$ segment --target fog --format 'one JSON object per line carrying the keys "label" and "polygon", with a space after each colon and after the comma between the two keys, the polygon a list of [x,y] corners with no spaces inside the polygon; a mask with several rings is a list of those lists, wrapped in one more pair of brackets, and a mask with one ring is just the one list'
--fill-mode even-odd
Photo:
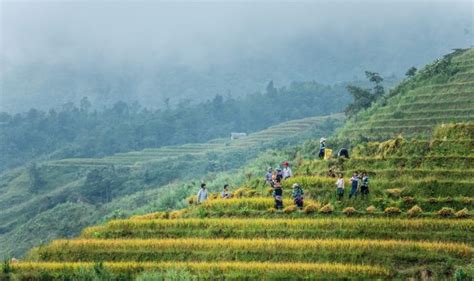
{"label": "fog", "polygon": [[162,106],[166,97],[174,104],[184,99],[203,100],[218,94],[244,95],[263,89],[268,81],[273,80],[277,86],[284,86],[292,81],[313,80],[323,83],[332,83],[363,78],[364,69],[379,71],[384,75],[403,76],[405,70],[413,65],[421,66],[455,48],[464,48],[473,45],[473,1],[299,1],[294,3],[266,1],[174,2],[150,1],[2,1],[1,5],[0,94],[0,110],[14,112],[26,110],[33,106],[45,109],[88,96],[95,105],[106,105],[118,100],[135,101],[152,108]]}

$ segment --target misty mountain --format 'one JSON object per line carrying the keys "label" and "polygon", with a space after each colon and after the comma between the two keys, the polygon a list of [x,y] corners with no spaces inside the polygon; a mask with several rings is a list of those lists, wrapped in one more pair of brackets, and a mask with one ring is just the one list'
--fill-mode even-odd
{"label": "misty mountain", "polygon": [[344,1],[318,2],[274,3],[269,1],[206,3],[130,2],[95,2],[92,6],[87,2],[39,2],[1,2],[1,19],[2,47],[0,51],[0,80],[1,98],[0,111],[16,112],[25,111],[32,107],[46,109],[72,101],[77,103],[86,95],[97,107],[108,106],[120,100],[127,102],[136,101],[151,108],[163,108],[167,103],[175,105],[184,100],[196,102],[212,98],[217,94],[237,97],[263,90],[268,81],[273,80],[278,87],[294,81],[315,81],[326,84],[362,79],[364,70],[378,71],[385,76],[402,76],[408,67],[424,65],[454,48],[472,45],[472,3],[468,1],[420,1],[415,3],[376,1],[360,3]]}

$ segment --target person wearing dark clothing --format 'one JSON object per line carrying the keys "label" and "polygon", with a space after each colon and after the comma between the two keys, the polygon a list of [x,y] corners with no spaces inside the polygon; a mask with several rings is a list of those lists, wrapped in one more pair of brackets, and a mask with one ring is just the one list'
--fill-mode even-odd
{"label": "person wearing dark clothing", "polygon": [[276,174],[276,181],[281,181],[283,178],[283,172],[281,168],[277,168],[276,171],[277,171]]}
{"label": "person wearing dark clothing", "polygon": [[225,183],[224,188],[221,194],[221,198],[223,199],[227,199],[231,198],[231,195],[229,191],[228,190],[228,184],[226,184]]}
{"label": "person wearing dark clothing", "polygon": [[325,138],[321,138],[320,141],[319,155],[318,155],[320,159],[324,159],[325,153],[326,144],[326,140]]}
{"label": "person wearing dark clothing", "polygon": [[275,200],[275,209],[282,209],[283,207],[283,191],[281,187],[281,183],[278,181],[276,181],[274,185],[273,196]]}
{"label": "person wearing dark clothing", "polygon": [[351,186],[351,192],[350,190],[349,198],[351,198],[353,196],[357,197],[357,191],[359,183],[359,178],[357,174],[358,173],[354,173],[350,180]]}
{"label": "person wearing dark clothing", "polygon": [[338,157],[344,157],[348,159],[350,158],[349,156],[349,152],[347,148],[341,148],[338,153]]}
{"label": "person wearing dark clothing", "polygon": [[361,193],[362,197],[368,197],[369,191],[369,177],[367,173],[364,173],[362,179],[361,189]]}
{"label": "person wearing dark clothing", "polygon": [[296,183],[294,184],[293,185],[293,191],[292,195],[294,202],[297,206],[298,208],[302,209],[304,204],[304,192],[300,185]]}

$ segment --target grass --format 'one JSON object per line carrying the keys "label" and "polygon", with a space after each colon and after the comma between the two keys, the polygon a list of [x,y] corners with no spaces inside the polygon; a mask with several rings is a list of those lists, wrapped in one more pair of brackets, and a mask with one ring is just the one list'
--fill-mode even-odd
{"label": "grass", "polygon": [[462,244],[439,242],[405,241],[389,240],[339,239],[292,239],[282,238],[272,239],[264,238],[240,239],[230,238],[226,239],[216,238],[211,239],[195,238],[184,238],[180,239],[159,239],[101,240],[57,240],[47,246],[41,247],[35,250],[32,258],[41,261],[58,261],[62,262],[85,261],[207,261],[230,261],[237,260],[241,261],[304,262],[339,262],[373,264],[397,264],[396,268],[406,264],[413,266],[414,260],[420,264],[445,261],[447,259],[457,259],[469,261],[472,256],[472,247]]}
{"label": "grass", "polygon": [[[281,263],[253,262],[249,263],[245,262],[109,262],[105,262],[104,268],[122,277],[130,279],[138,273],[145,271],[161,271],[171,269],[180,269],[189,270],[193,275],[199,279],[220,279],[224,277],[227,279],[246,279],[261,278],[263,275],[266,280],[283,279],[292,280],[304,278],[319,279],[331,276],[331,278],[342,278],[346,276],[350,276],[356,279],[389,277],[391,273],[388,269],[378,266],[351,264],[325,263]],[[61,277],[81,276],[80,273],[81,269],[92,269],[98,265],[91,263],[80,262],[74,263],[54,263],[50,262],[40,263],[29,263],[25,262],[12,265],[12,270],[19,273],[28,272],[25,279],[32,280],[40,280],[40,277],[61,279]]]}
{"label": "grass", "polygon": [[416,240],[463,242],[472,243],[469,233],[474,233],[474,225],[473,220],[432,219],[412,219],[388,217],[384,218],[355,218],[335,217],[301,218],[290,219],[286,216],[282,218],[194,218],[172,219],[141,219],[115,220],[101,226],[96,226],[85,229],[80,238],[100,238],[104,239],[127,238],[175,238],[190,237],[213,238],[268,238],[297,237],[301,239],[324,238],[350,238]]}

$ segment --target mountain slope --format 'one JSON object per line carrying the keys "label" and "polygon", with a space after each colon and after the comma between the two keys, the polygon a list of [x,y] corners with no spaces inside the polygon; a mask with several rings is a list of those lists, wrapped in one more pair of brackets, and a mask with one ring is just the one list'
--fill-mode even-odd
{"label": "mountain slope", "polygon": [[[474,224],[471,212],[463,208],[472,208],[474,203],[471,174],[457,174],[453,177],[440,174],[424,174],[421,168],[447,173],[459,169],[472,172],[474,161],[464,161],[464,157],[473,158],[474,124],[456,124],[437,128],[430,141],[406,141],[402,139],[359,146],[354,152],[354,157],[348,160],[339,159],[328,161],[306,158],[299,161],[295,168],[296,176],[283,182],[285,210],[275,210],[267,186],[258,179],[245,183],[247,187],[235,190],[232,199],[219,199],[218,192],[202,204],[193,204],[182,210],[156,213],[119,220],[113,220],[101,225],[85,229],[79,238],[68,240],[59,240],[32,250],[26,260],[12,265],[9,269],[14,276],[31,280],[42,278],[82,278],[89,277],[133,280],[137,276],[159,279],[174,274],[204,279],[223,278],[229,279],[260,278],[272,280],[307,278],[322,279],[336,278],[379,279],[433,278],[448,279],[455,275],[468,279],[468,268],[472,267]],[[340,203],[334,200],[334,178],[318,175],[327,169],[327,164],[334,165],[343,172],[366,169],[372,177],[370,198],[343,199]],[[291,185],[298,181],[305,189],[305,209],[300,211],[295,208],[290,199]],[[385,169],[404,174],[403,181],[391,181],[392,176],[380,171]],[[389,161],[393,158],[418,158],[401,166],[399,161]],[[397,192],[393,186],[400,186]]]}
{"label": "mountain slope", "polygon": [[[156,212],[124,219],[117,219],[85,229],[78,238],[57,240],[32,250],[23,262],[3,265],[4,276],[28,280],[60,278],[132,280],[136,278],[162,279],[174,276],[203,279],[243,279],[247,278],[282,279],[310,278],[315,279],[451,279],[470,280],[474,278],[472,260],[474,256],[474,222],[472,210],[474,203],[473,175],[474,171],[474,122],[467,116],[465,122],[437,125],[438,119],[431,123],[421,118],[424,123],[413,129],[408,125],[399,126],[397,130],[392,130],[393,126],[385,126],[375,134],[364,130],[363,120],[374,121],[382,117],[372,117],[388,105],[401,104],[423,85],[436,84],[458,93],[455,85],[470,85],[460,81],[462,67],[469,69],[472,50],[456,52],[422,71],[415,77],[401,84],[382,107],[382,101],[346,125],[340,136],[347,136],[356,146],[350,151],[351,159],[339,158],[326,160],[314,159],[314,153],[319,147],[317,142],[311,141],[297,147],[264,153],[252,163],[252,169],[242,168],[240,172],[231,172],[230,177],[241,177],[239,188],[232,191],[233,199],[219,199],[218,187],[227,180],[227,175],[211,187],[212,195],[203,204],[195,204],[195,196],[188,197],[189,206],[181,209]],[[275,210],[271,190],[261,177],[254,177],[251,171],[259,174],[282,160],[289,160],[293,165],[295,176],[283,182],[284,210]],[[347,198],[350,188],[349,177],[355,171],[367,173],[369,177],[370,192],[368,196],[362,196],[359,191],[353,198]],[[299,211],[291,199],[293,183],[298,183],[305,189],[305,208]],[[346,184],[345,196],[339,202],[335,195],[335,179],[330,173],[343,173]],[[96,162],[71,162],[49,162],[50,168],[59,169],[65,166],[74,169],[96,164]],[[142,160],[123,162],[124,168],[148,166]],[[445,111],[450,118],[463,110],[454,107]],[[355,139],[384,139],[379,142],[364,142],[354,143]],[[109,158],[110,163],[121,163],[119,154],[117,159]],[[442,94],[437,92],[429,93],[438,99]],[[404,137],[388,138],[400,132]],[[349,131],[359,125],[361,132]],[[246,150],[256,145],[251,141]],[[139,155],[138,159],[152,160]]]}
{"label": "mountain slope", "polygon": [[376,105],[361,113],[351,120],[349,120],[339,134],[339,138],[355,140],[383,140],[401,135],[405,137],[428,137],[436,125],[455,122],[474,122],[474,48],[463,50],[458,50],[423,68],[413,77],[407,79],[391,91],[388,98],[380,101]]}
{"label": "mountain slope", "polygon": [[[69,159],[41,162],[34,166],[14,170],[0,177],[0,206],[3,210],[0,214],[0,257],[19,256],[31,247],[58,237],[75,236],[82,227],[112,217],[119,217],[129,214],[178,207],[182,199],[195,191],[190,188],[198,186],[199,179],[217,180],[220,187],[223,181],[240,184],[245,178],[232,179],[231,174],[265,150],[301,143],[308,139],[328,135],[341,124],[344,117],[340,114],[331,116],[309,118],[287,122],[250,135],[246,138],[233,141],[220,139],[201,144],[192,144],[152,149],[120,154],[109,157],[85,159]],[[71,221],[80,221],[77,226],[71,227]],[[50,224],[55,224],[57,228],[51,229]]]}

